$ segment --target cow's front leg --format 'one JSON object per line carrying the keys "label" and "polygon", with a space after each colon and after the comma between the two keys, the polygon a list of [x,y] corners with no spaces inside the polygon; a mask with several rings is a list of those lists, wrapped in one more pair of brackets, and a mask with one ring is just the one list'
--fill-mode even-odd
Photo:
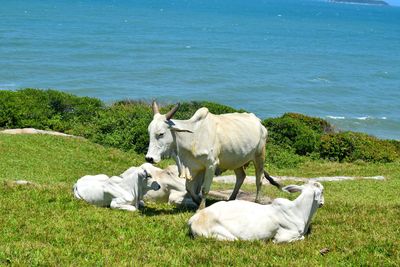
{"label": "cow's front leg", "polygon": [[282,229],[282,228],[278,230],[273,240],[274,243],[291,242],[293,242],[299,240],[303,240],[304,238],[304,236],[300,234],[298,230],[294,230]]}
{"label": "cow's front leg", "polygon": [[122,198],[115,198],[111,201],[110,206],[110,208],[113,209],[118,209],[130,211],[136,211],[137,209],[136,207],[132,205],[128,202],[126,202],[126,200]]}
{"label": "cow's front leg", "polygon": [[201,202],[199,206],[199,209],[202,209],[206,207],[206,198],[210,190],[213,177],[215,173],[215,167],[213,166],[211,166],[206,169],[204,177],[204,181],[202,187],[201,194]]}
{"label": "cow's front leg", "polygon": [[201,173],[197,173],[191,180],[187,179],[186,180],[186,189],[189,194],[192,198],[194,202],[198,205],[200,205],[201,201],[201,197],[200,194],[201,190],[201,186],[203,182],[204,174],[204,172],[199,172]]}

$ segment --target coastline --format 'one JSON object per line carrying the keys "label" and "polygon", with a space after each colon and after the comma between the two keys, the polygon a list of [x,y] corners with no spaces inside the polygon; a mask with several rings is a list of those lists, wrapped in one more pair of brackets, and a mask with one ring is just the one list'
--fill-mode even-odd
{"label": "coastline", "polygon": [[[96,98],[81,97],[55,90],[28,89],[14,91],[0,91],[0,128],[35,128],[41,130],[55,131],[82,137],[105,146],[110,146],[127,151],[132,150],[141,154],[146,152],[148,145],[148,133],[147,129],[152,117],[151,103],[146,101],[122,100],[109,105]],[[342,131],[326,120],[297,113],[286,113],[279,117],[259,117],[264,127],[268,128],[268,145],[272,148],[271,161],[281,165],[296,165],[307,160],[318,158],[341,162],[353,162],[359,160],[369,162],[394,162],[400,153],[400,141],[382,139],[363,133],[352,131]],[[247,111],[213,102],[203,101],[181,102],[181,107],[177,113],[177,119],[189,119],[200,107],[207,107],[211,113],[218,114]],[[165,105],[161,107],[166,111],[173,105]]]}
{"label": "coastline", "polygon": [[[217,99],[212,101],[230,106],[236,109],[240,109],[254,113],[261,118],[266,118],[279,117],[288,112],[300,113],[312,117],[318,117],[327,121],[333,125],[338,131],[352,131],[359,132],[371,135],[381,139],[394,140],[400,140],[400,117],[395,117],[381,113],[379,116],[369,115],[367,110],[365,113],[345,113],[339,110],[338,113],[333,113],[320,108],[314,107],[314,109],[310,109],[306,112],[302,112],[297,109],[293,109],[289,106],[280,112],[271,112],[261,109],[262,105],[246,105],[243,103],[236,103],[226,98],[224,99]],[[130,97],[111,100],[104,100],[102,95],[94,94],[94,98],[97,98],[105,103],[103,104],[110,106],[117,102],[124,100],[150,102],[155,97],[140,97],[138,98],[134,97],[130,98]],[[209,101],[204,96],[191,99],[193,98],[187,97],[183,98],[183,101],[193,101],[198,102]],[[162,101],[166,105],[175,103],[182,100],[176,97],[170,98],[170,97]],[[22,89],[12,89],[0,88],[0,91],[13,91],[24,90]],[[85,97],[93,97],[91,94],[85,94],[79,93],[78,95]],[[59,92],[74,93],[68,90],[60,90]],[[231,102],[234,104],[225,104]],[[162,100],[162,96],[158,100]],[[264,101],[258,100],[260,103]]]}

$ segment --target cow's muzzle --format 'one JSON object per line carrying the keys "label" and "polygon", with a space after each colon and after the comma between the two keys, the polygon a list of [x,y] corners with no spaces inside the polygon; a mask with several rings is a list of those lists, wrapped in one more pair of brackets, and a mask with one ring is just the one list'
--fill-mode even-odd
{"label": "cow's muzzle", "polygon": [[148,163],[152,163],[153,164],[154,163],[154,159],[151,157],[145,157],[145,159]]}
{"label": "cow's muzzle", "polygon": [[155,191],[159,190],[161,187],[159,183],[155,181],[153,181],[151,185],[151,188]]}

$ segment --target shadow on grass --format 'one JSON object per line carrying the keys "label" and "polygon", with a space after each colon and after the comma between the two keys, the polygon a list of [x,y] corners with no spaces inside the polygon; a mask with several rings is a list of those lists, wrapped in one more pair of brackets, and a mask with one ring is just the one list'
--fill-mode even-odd
{"label": "shadow on grass", "polygon": [[[139,209],[143,215],[150,216],[167,215],[171,215],[188,212],[195,212],[198,208],[181,206],[176,207],[163,205],[158,206],[155,205],[147,206],[143,208]],[[223,200],[211,198],[206,200],[206,205],[207,207],[217,202],[221,201]]]}

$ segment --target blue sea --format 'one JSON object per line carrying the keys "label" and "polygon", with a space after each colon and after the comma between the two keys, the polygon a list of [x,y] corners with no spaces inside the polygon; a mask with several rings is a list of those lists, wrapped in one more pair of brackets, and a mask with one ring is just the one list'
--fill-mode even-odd
{"label": "blue sea", "polygon": [[90,1],[62,0],[2,0],[0,7],[0,90],[14,90],[26,87],[63,90],[77,95],[97,97],[107,102],[124,99],[156,99],[165,103],[192,100],[209,100],[250,111],[262,118],[279,116],[286,112],[297,112],[326,119],[341,129],[366,132],[379,137],[400,139],[400,7],[339,4],[326,1],[296,0],[194,0],[170,1],[166,0],[118,1],[94,0]]}

